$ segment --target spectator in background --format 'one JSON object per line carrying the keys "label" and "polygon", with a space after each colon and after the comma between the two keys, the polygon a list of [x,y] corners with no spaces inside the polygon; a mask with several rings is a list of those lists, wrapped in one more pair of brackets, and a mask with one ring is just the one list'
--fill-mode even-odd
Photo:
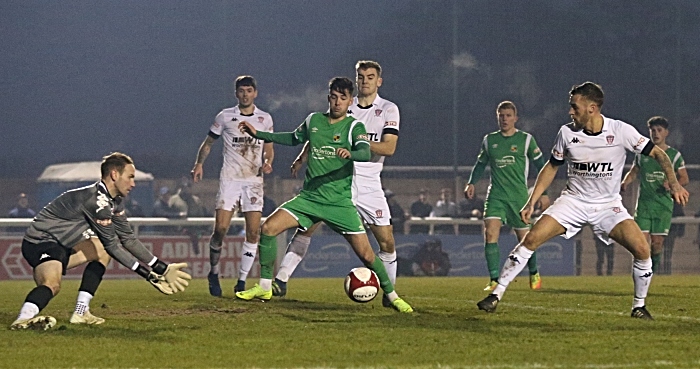
{"label": "spectator in background", "polygon": [[425,241],[425,242],[414,256],[412,264],[413,271],[413,275],[420,276],[446,276],[449,272],[451,265],[448,254],[442,250],[442,241],[438,238],[431,238]]}
{"label": "spectator in background", "polygon": [[[13,218],[34,218],[36,214],[34,210],[29,207],[29,201],[27,195],[24,193],[20,193],[17,198],[17,205],[13,209],[9,211],[8,217]],[[24,231],[24,229],[21,230]]]}
{"label": "spectator in background", "polygon": [[187,215],[186,211],[180,212],[169,205],[169,201],[172,195],[168,187],[164,186],[159,189],[158,197],[153,206],[152,216],[156,217],[175,218],[186,217]]}
{"label": "spectator in background", "polygon": [[[202,204],[199,198],[191,193],[192,184],[188,178],[183,178],[178,188],[178,192],[169,198],[168,205],[179,213],[184,213],[188,217],[202,217],[210,215],[206,209]],[[195,254],[200,254],[199,241],[202,236],[210,231],[210,228],[206,226],[195,226],[191,227],[186,227],[182,228],[182,232],[189,237]]]}
{"label": "spectator in background", "polygon": [[[483,219],[484,202],[476,194],[471,198],[465,198],[459,201],[458,206],[459,218],[477,219]],[[459,225],[459,234],[477,235],[481,235],[483,231],[482,223],[477,225]]]}
{"label": "spectator in background", "polygon": [[603,264],[607,258],[606,275],[610,276],[613,272],[614,262],[614,243],[607,244],[601,240],[597,237],[594,237],[595,244],[597,256],[596,265],[596,272],[598,276],[603,276]]}
{"label": "spectator in background", "polygon": [[[448,217],[455,218],[459,216],[458,208],[453,199],[452,190],[448,188],[443,188],[441,191],[440,200],[437,201],[432,213],[431,216],[436,217]],[[434,228],[434,233],[443,234],[455,234],[455,229],[454,225],[436,225]]]}
{"label": "spectator in background", "polygon": [[390,212],[391,218],[391,223],[393,227],[393,233],[404,234],[404,226],[406,219],[406,215],[404,210],[396,200],[395,195],[391,190],[385,188],[384,194],[388,204]]}
{"label": "spectator in background", "polygon": [[129,217],[145,217],[145,213],[143,209],[137,201],[130,196],[125,196],[124,200],[126,216]]}
{"label": "spectator in background", "polygon": [[[411,216],[424,218],[430,216],[433,209],[432,205],[429,204],[427,198],[427,189],[423,188],[419,191],[418,199],[411,204],[410,212]],[[410,228],[409,233],[414,234],[425,234],[429,233],[429,225],[412,225]]]}

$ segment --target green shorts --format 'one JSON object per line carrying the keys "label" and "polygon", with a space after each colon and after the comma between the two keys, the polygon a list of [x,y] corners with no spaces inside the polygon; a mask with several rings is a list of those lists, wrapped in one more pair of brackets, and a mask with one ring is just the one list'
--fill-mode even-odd
{"label": "green shorts", "polygon": [[653,235],[668,235],[669,230],[671,225],[672,211],[665,209],[641,207],[638,207],[634,217],[635,221],[643,232],[647,232]]}
{"label": "green shorts", "polygon": [[346,203],[324,204],[306,199],[299,196],[297,196],[292,199],[284,203],[279,207],[290,213],[298,222],[301,228],[305,230],[309,228],[314,224],[321,221],[325,223],[336,232],[342,234],[357,234],[366,233],[361,219],[356,208],[350,199]]}
{"label": "green shorts", "polygon": [[484,219],[500,219],[502,223],[507,225],[515,229],[528,229],[531,227],[520,219],[520,211],[525,204],[527,200],[521,202],[519,201],[508,201],[500,199],[487,198],[484,205]]}

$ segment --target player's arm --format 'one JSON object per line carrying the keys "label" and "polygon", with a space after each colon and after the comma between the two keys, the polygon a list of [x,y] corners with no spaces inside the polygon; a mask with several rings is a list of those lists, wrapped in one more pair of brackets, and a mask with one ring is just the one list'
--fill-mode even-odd
{"label": "player's arm", "polygon": [[472,171],[465,187],[464,192],[466,198],[471,199],[474,197],[475,187],[474,185],[481,179],[485,171],[487,165],[489,161],[489,156],[487,146],[487,136],[485,136],[482,142],[481,149],[477,157],[476,163],[474,165]]}
{"label": "player's arm", "polygon": [[[543,154],[536,143],[534,137],[532,137],[528,154],[532,161],[538,173],[546,164]],[[546,190],[542,194],[538,202],[540,210],[544,211],[549,207],[550,203],[549,197]],[[526,180],[527,183],[527,177]]]}
{"label": "player's arm", "polygon": [[637,164],[638,157],[635,157],[635,159],[630,169],[625,175],[622,181],[621,186],[621,192],[623,192],[627,191],[628,187],[636,180],[639,170],[639,168]]}
{"label": "player's arm", "polygon": [[381,142],[370,142],[370,148],[371,152],[377,155],[388,156],[386,157],[392,156],[395,152],[397,145],[398,139],[398,135],[385,133],[382,135]]}
{"label": "player's arm", "polygon": [[350,150],[343,148],[338,148],[336,151],[336,156],[358,162],[368,162],[371,158],[371,153],[369,140],[363,123],[359,122],[352,127],[351,135],[352,137],[352,146]]}
{"label": "player's arm", "polygon": [[207,136],[199,147],[196,159],[195,164],[191,172],[194,182],[197,182],[201,180],[203,176],[203,165],[211,150],[211,148],[214,142],[219,136],[211,132]]}
{"label": "player's arm", "polygon": [[521,211],[520,214],[523,221],[528,224],[530,223],[530,219],[534,211],[534,205],[537,203],[544,192],[551,184],[555,177],[559,167],[564,163],[564,160],[559,161],[553,156],[547,164],[545,164],[538,174],[534,188],[527,202]]}
{"label": "player's arm", "polygon": [[258,131],[253,125],[246,121],[239,122],[238,128],[242,133],[246,133],[255,138],[264,140],[265,141],[279,144],[287,146],[296,146],[306,141],[299,138],[297,131],[293,132],[284,132],[278,133]]}
{"label": "player's arm", "polygon": [[677,175],[677,178],[680,185],[683,186],[687,185],[689,182],[689,177],[687,171],[685,167],[681,168],[676,171]]}
{"label": "player's arm", "polygon": [[[689,194],[678,181],[674,170],[673,165],[665,151],[649,142],[642,152],[642,154],[646,154],[657,161],[666,175],[668,181],[671,194],[675,201],[684,206],[688,200]],[[646,149],[651,145],[653,146],[650,150]]]}
{"label": "player's arm", "polygon": [[304,145],[301,151],[296,158],[292,164],[290,168],[292,178],[296,178],[299,171],[305,162],[306,163],[308,160],[309,142],[307,141]]}
{"label": "player's arm", "polygon": [[265,143],[263,146],[263,160],[264,158],[262,170],[264,174],[268,174],[272,172],[272,165],[274,158],[274,147],[273,143]]}

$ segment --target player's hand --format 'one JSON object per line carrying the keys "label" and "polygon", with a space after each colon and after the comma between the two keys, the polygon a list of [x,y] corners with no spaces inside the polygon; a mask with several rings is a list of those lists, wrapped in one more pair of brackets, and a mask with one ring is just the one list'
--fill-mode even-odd
{"label": "player's hand", "polygon": [[195,165],[191,172],[193,180],[196,184],[198,182],[202,179],[203,175],[203,165],[200,163],[196,164]]}
{"label": "player's hand", "polygon": [[626,192],[629,185],[630,184],[624,181],[622,181],[620,188],[621,192]]}
{"label": "player's hand", "polygon": [[531,217],[534,211],[534,206],[529,201],[522,209],[520,212],[521,219],[524,223],[529,224],[531,223]]}
{"label": "player's hand", "polygon": [[297,175],[299,171],[300,171],[303,164],[302,160],[296,159],[292,164],[290,168],[292,178],[297,178]]}
{"label": "player's hand", "polygon": [[252,136],[255,137],[257,133],[257,130],[249,122],[245,121],[241,121],[238,126],[238,130],[239,129],[241,133],[247,133]]}
{"label": "player's hand", "polygon": [[265,174],[270,174],[273,170],[272,165],[267,162],[265,162],[262,167],[262,172]]}
{"label": "player's hand", "polygon": [[336,155],[341,158],[346,159],[350,159],[351,156],[350,151],[344,148],[338,148],[336,151]]}
{"label": "player's hand", "polygon": [[542,195],[539,200],[538,203],[540,211],[544,211],[545,210],[549,207],[551,203],[548,195]]}
{"label": "player's hand", "polygon": [[189,274],[179,269],[187,268],[187,263],[170,263],[163,275],[163,277],[170,287],[174,293],[181,292],[189,285],[189,281],[193,278]]}
{"label": "player's hand", "polygon": [[680,205],[684,206],[688,203],[689,195],[688,191],[679,184],[677,182],[673,185],[671,185],[670,189],[671,195],[676,203],[680,204]]}
{"label": "player's hand", "polygon": [[474,197],[475,187],[473,184],[467,184],[464,190],[464,194],[467,199],[471,199]]}
{"label": "player's hand", "polygon": [[172,289],[168,283],[162,275],[159,275],[151,271],[146,279],[151,285],[162,293],[167,295],[171,295],[174,293]]}

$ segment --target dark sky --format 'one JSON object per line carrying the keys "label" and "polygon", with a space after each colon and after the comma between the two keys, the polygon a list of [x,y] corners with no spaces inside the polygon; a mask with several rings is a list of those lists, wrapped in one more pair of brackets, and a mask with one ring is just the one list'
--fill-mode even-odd
{"label": "dark sky", "polygon": [[[602,84],[607,94],[603,114],[630,122],[646,135],[645,120],[654,115],[666,115],[672,122],[671,144],[681,149],[688,163],[700,163],[700,150],[689,134],[700,127],[697,87],[700,83],[700,1],[457,1],[457,50],[453,53],[453,1],[100,1],[1,1],[0,5],[0,177],[35,178],[47,164],[98,159],[111,151],[123,151],[133,156],[138,168],[161,177],[177,177],[190,171],[198,148],[218,110],[235,104],[231,81],[239,74],[252,74],[258,79],[260,94],[256,105],[273,114],[277,131],[292,131],[311,110],[324,110],[327,81],[335,75],[352,76],[357,59],[377,59],[385,69],[381,94],[399,105],[402,117],[399,148],[389,165],[452,165],[453,65],[457,65],[458,165],[472,165],[482,136],[495,129],[495,105],[508,98],[520,106],[520,127],[533,133],[544,150],[548,151],[560,125],[567,122],[568,89],[574,84],[590,80]],[[277,147],[276,172],[283,176],[298,148]],[[205,167],[207,177],[217,177],[222,145],[217,144]]]}

